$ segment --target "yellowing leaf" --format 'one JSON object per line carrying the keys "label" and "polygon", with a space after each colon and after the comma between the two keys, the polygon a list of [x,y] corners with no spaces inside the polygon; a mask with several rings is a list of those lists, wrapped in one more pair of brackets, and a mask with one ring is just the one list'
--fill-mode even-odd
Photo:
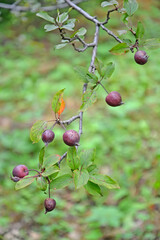
{"label": "yellowing leaf", "polygon": [[65,108],[65,103],[62,97],[60,100],[60,104],[61,103],[58,113],[58,115],[59,117],[64,110]]}
{"label": "yellowing leaf", "polygon": [[61,100],[63,95],[64,89],[60,90],[54,95],[52,102],[52,108],[55,113],[58,113],[60,111],[61,105]]}

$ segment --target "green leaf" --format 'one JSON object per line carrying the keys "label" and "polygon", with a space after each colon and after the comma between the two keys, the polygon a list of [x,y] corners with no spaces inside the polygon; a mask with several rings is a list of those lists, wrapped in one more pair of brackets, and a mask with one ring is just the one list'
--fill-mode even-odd
{"label": "green leaf", "polygon": [[88,72],[87,72],[86,76],[88,80],[88,82],[90,82],[94,84],[96,84],[98,80],[98,78],[95,74]]}
{"label": "green leaf", "polygon": [[89,106],[95,102],[97,98],[96,97],[96,92],[95,90],[91,90],[89,89],[83,94],[82,99],[82,104],[80,108],[81,111],[85,111],[87,110]]}
{"label": "green leaf", "polygon": [[88,172],[92,175],[98,172],[96,171],[98,170],[96,165],[95,164],[91,164],[93,165],[90,165],[87,169]]}
{"label": "green leaf", "polygon": [[106,78],[110,78],[115,69],[115,64],[112,62],[109,63],[105,66],[102,68],[102,71],[101,76]]}
{"label": "green leaf", "polygon": [[61,27],[70,31],[71,31],[75,30],[73,28],[75,27],[75,23],[76,19],[69,19],[66,24]]}
{"label": "green leaf", "polygon": [[89,150],[84,150],[80,152],[80,167],[82,168],[86,168],[94,162],[96,154],[96,149],[87,149]]}
{"label": "green leaf", "polygon": [[88,182],[84,187],[88,193],[95,196],[99,196],[99,195],[103,196],[101,192],[101,190],[99,186],[99,185],[96,184],[90,181],[88,181]]}
{"label": "green leaf", "polygon": [[69,23],[65,25],[64,24],[62,28],[70,31],[74,31],[73,27],[75,26],[71,23]]}
{"label": "green leaf", "polygon": [[101,3],[101,7],[111,6],[114,5],[118,5],[118,2],[115,0],[107,0],[109,1],[105,1]]}
{"label": "green leaf", "polygon": [[144,34],[144,28],[141,22],[139,20],[137,27],[136,34],[136,38],[140,38],[138,39],[143,38]]}
{"label": "green leaf", "polygon": [[69,167],[73,170],[78,169],[79,167],[80,162],[79,158],[77,154],[77,151],[75,146],[71,147],[70,147],[67,152],[67,163]]}
{"label": "green leaf", "polygon": [[115,189],[120,188],[117,182],[110,177],[106,175],[96,174],[92,175],[90,175],[89,180],[94,183],[105,187],[109,189]]}
{"label": "green leaf", "polygon": [[32,142],[33,140],[33,143],[36,143],[40,141],[42,134],[47,127],[47,122],[42,120],[38,120],[38,122],[37,120],[35,124],[33,124],[33,125],[30,132],[30,138]]}
{"label": "green leaf", "polygon": [[81,28],[77,31],[76,35],[80,36],[84,36],[85,35],[87,31],[86,28],[83,27]]}
{"label": "green leaf", "polygon": [[47,12],[42,12],[38,13],[35,15],[50,22],[55,24],[55,22],[54,18],[53,18],[46,13]]}
{"label": "green leaf", "polygon": [[44,172],[42,174],[43,177],[47,177],[53,174],[54,173],[59,172],[59,167],[55,165],[53,166],[52,166],[48,168],[46,168]]}
{"label": "green leaf", "polygon": [[67,174],[66,174],[64,175],[63,175],[54,179],[51,183],[50,186],[52,189],[60,189],[65,187],[71,184],[72,180],[72,179],[71,175]]}
{"label": "green leaf", "polygon": [[74,173],[74,180],[75,188],[77,189],[87,184],[87,183],[89,179],[89,174],[87,170],[85,169],[81,170],[82,171],[78,170],[74,170],[73,175]]}
{"label": "green leaf", "polygon": [[62,43],[64,44],[59,44],[55,46],[56,51],[57,50],[62,48],[66,46],[68,44],[66,43]]}
{"label": "green leaf", "polygon": [[148,39],[143,42],[143,46],[148,49],[155,49],[160,48],[160,38],[151,38],[153,39]]}
{"label": "green leaf", "polygon": [[129,15],[127,13],[123,13],[122,16],[122,22],[127,25],[128,23],[128,19]]}
{"label": "green leaf", "polygon": [[76,72],[85,83],[88,83],[88,79],[87,74],[88,70],[85,69],[87,68],[81,67],[77,67],[74,69]]}
{"label": "green leaf", "polygon": [[59,13],[56,19],[57,22],[61,24],[67,20],[69,16],[68,17],[68,12],[65,12],[61,14],[59,16]]}
{"label": "green leaf", "polygon": [[51,155],[46,158],[45,159],[43,164],[43,168],[48,168],[52,166],[58,162],[60,158],[60,156],[56,155]]}
{"label": "green leaf", "polygon": [[58,29],[58,26],[52,24],[48,24],[44,26],[44,28],[46,31],[47,32],[52,31]]}
{"label": "green leaf", "polygon": [[55,179],[59,173],[60,172],[55,172],[57,173],[54,173],[48,176],[49,180],[51,181]]}
{"label": "green leaf", "polygon": [[62,96],[65,89],[61,89],[63,90],[59,90],[54,96],[52,102],[52,108],[55,113],[59,113],[57,112],[59,111],[61,106],[61,102],[60,101]]}
{"label": "green leaf", "polygon": [[129,45],[133,45],[132,41],[130,39],[124,38],[123,37],[123,42],[124,42]]}
{"label": "green leaf", "polygon": [[95,65],[96,69],[100,75],[101,77],[102,71],[101,70],[104,65],[102,62],[103,61],[101,61],[97,58],[95,58]]}
{"label": "green leaf", "polygon": [[23,178],[16,183],[15,188],[17,190],[24,188],[32,183],[35,179],[36,178],[31,178],[33,177],[29,178]]}
{"label": "green leaf", "polygon": [[37,185],[38,189],[43,190],[41,191],[45,191],[47,188],[47,182],[46,178],[45,178],[41,176],[42,177],[37,177],[36,182],[37,180]]}
{"label": "green leaf", "polygon": [[42,148],[39,153],[39,168],[41,168],[43,164],[45,152],[45,146],[43,147]]}
{"label": "green leaf", "polygon": [[120,43],[115,46],[110,50],[109,51],[114,55],[122,55],[128,52],[129,50],[129,46],[125,43]]}
{"label": "green leaf", "polygon": [[135,13],[138,8],[138,5],[136,0],[124,0],[124,7],[128,15],[131,16]]}

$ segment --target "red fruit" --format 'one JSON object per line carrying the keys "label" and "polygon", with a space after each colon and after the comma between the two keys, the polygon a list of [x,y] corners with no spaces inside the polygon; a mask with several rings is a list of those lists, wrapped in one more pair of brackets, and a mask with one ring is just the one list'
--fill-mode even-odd
{"label": "red fruit", "polygon": [[78,145],[79,141],[80,141],[80,137],[78,133],[74,130],[67,130],[63,135],[63,140],[65,144],[69,146],[73,146]]}
{"label": "red fruit", "polygon": [[52,209],[53,211],[56,206],[56,201],[55,200],[51,198],[47,198],[46,200],[45,198],[44,204],[45,210],[45,214],[48,212],[52,211]]}
{"label": "red fruit", "polygon": [[119,106],[123,104],[122,99],[120,93],[116,92],[117,91],[114,91],[110,92],[107,96],[105,100],[107,104],[113,107]]}
{"label": "red fruit", "polygon": [[42,141],[47,144],[53,141],[53,140],[55,136],[54,132],[51,130],[48,129],[46,130],[42,133]]}
{"label": "red fruit", "polygon": [[29,174],[28,168],[24,165],[18,165],[13,169],[12,173],[14,177],[22,178]]}
{"label": "red fruit", "polygon": [[137,63],[141,65],[143,65],[148,61],[148,57],[145,51],[140,50],[136,52],[134,56],[134,58],[136,62]]}

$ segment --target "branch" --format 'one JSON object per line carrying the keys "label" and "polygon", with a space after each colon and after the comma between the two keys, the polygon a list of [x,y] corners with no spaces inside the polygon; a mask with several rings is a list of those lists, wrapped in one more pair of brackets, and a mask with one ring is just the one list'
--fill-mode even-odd
{"label": "branch", "polygon": [[114,33],[104,26],[103,23],[100,23],[101,28],[108,33],[108,35],[112,36],[114,39],[120,43],[123,43],[123,41],[117,37]]}
{"label": "branch", "polygon": [[104,23],[97,20],[96,17],[94,17],[89,14],[81,8],[75,4],[76,3],[69,1],[71,0],[65,0],[66,3],[77,11],[81,14],[87,19],[91,21],[97,25],[98,25],[104,30],[108,33],[108,35],[112,36],[113,38],[120,43],[124,42],[116,36],[113,32],[108,29],[109,28],[104,27]]}
{"label": "branch", "polygon": [[99,24],[96,24],[96,28],[94,38],[94,44],[95,44],[93,49],[91,61],[89,69],[89,73],[90,72],[94,73],[95,69],[95,68],[94,64],[97,52],[98,41],[99,35]]}
{"label": "branch", "polygon": [[94,22],[94,17],[93,17],[90,15],[85,11],[81,8],[77,6],[74,2],[72,2],[69,0],[65,0],[66,3],[80,13],[86,18],[91,21]]}
{"label": "branch", "polygon": [[[32,7],[18,6],[16,5],[22,0],[17,0],[15,3],[11,4],[0,3],[0,8],[11,10],[13,10],[17,12],[26,12],[32,10]],[[60,4],[59,4],[52,6],[47,6],[41,7],[35,10],[38,11],[52,11],[58,9],[64,8],[68,6],[68,4],[64,3]],[[74,0],[73,2],[76,4],[78,4],[82,2],[86,1],[88,0]]]}
{"label": "branch", "polygon": [[110,18],[110,14],[113,12],[118,10],[118,7],[115,7],[115,8],[108,11],[106,20],[102,23],[103,25],[107,24]]}
{"label": "branch", "polygon": [[61,157],[59,161],[58,160],[58,165],[60,169],[60,164],[63,159],[67,156],[67,152],[65,152]]}
{"label": "branch", "polygon": [[[93,43],[88,43],[90,44],[87,43],[77,35],[76,35],[72,38],[64,36],[65,33],[64,30],[59,27],[59,30],[62,40],[66,40],[71,43],[72,43],[72,45],[76,51],[80,52],[84,52],[88,47],[94,47],[95,44]],[[74,42],[73,44],[72,42],[74,41],[77,40],[82,43],[83,47],[84,48],[80,48],[82,49],[76,47]]]}
{"label": "branch", "polygon": [[69,125],[74,121],[79,118],[80,118],[80,114],[75,116],[74,116],[69,119],[64,121],[60,121],[60,123],[64,124]]}
{"label": "branch", "polygon": [[[81,134],[83,134],[82,128],[83,124],[83,112],[81,111],[79,115],[80,115],[79,128],[79,134],[81,137]],[[88,84],[86,83],[84,83],[83,88],[83,94],[86,92]]]}
{"label": "branch", "polygon": [[136,39],[135,41],[135,45],[134,43],[130,48],[130,49],[133,54],[134,50],[135,47],[138,51],[139,47],[139,41],[137,37],[136,38],[136,33],[131,27],[129,30],[133,35]]}

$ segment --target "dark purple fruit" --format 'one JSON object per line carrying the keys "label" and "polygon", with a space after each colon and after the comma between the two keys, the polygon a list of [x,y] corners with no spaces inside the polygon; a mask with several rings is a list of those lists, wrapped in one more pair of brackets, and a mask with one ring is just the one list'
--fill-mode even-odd
{"label": "dark purple fruit", "polygon": [[123,104],[122,99],[120,93],[116,92],[117,91],[114,91],[110,92],[107,96],[105,100],[107,104],[113,107],[119,106]]}
{"label": "dark purple fruit", "polygon": [[53,141],[53,140],[55,136],[54,132],[51,130],[48,129],[46,130],[42,133],[42,141],[47,144]]}
{"label": "dark purple fruit", "polygon": [[18,165],[13,169],[12,173],[14,177],[22,178],[29,174],[28,168],[24,165]]}
{"label": "dark purple fruit", "polygon": [[56,206],[56,201],[55,200],[51,198],[47,198],[46,200],[45,198],[44,204],[45,210],[45,214],[48,212],[52,211],[52,209],[53,211]]}
{"label": "dark purple fruit", "polygon": [[80,141],[80,137],[78,133],[74,130],[67,130],[63,135],[63,140],[65,144],[69,146],[73,146],[78,145],[79,141]]}
{"label": "dark purple fruit", "polygon": [[140,50],[136,52],[134,56],[134,58],[136,62],[137,63],[141,65],[143,65],[148,61],[148,57],[145,51]]}

